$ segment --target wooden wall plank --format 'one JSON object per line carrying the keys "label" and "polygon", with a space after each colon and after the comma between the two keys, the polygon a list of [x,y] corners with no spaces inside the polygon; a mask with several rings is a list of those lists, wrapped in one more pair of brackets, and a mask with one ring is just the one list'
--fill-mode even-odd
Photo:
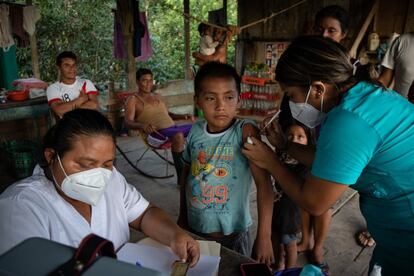
{"label": "wooden wall plank", "polygon": [[193,105],[194,103],[194,94],[184,94],[180,95],[164,96],[163,95],[163,99],[166,103],[168,107],[173,107],[187,105]]}

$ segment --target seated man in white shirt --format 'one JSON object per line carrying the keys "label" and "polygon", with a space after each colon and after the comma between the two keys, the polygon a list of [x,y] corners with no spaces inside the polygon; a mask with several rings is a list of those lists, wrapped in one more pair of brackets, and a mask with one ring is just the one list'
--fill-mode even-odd
{"label": "seated man in white shirt", "polygon": [[48,103],[56,116],[60,118],[67,112],[76,108],[84,108],[97,110],[99,107],[97,98],[98,92],[97,90],[91,81],[87,79],[81,79],[77,77],[77,56],[72,52],[68,51],[64,51],[57,56],[56,62],[60,75],[60,80],[49,86],[47,90],[47,95]]}

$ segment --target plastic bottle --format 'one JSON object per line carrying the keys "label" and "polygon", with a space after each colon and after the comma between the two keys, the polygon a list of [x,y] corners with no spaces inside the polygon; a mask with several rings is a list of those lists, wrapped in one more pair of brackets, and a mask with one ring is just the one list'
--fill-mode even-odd
{"label": "plastic bottle", "polygon": [[381,266],[380,266],[376,264],[375,264],[370,274],[368,275],[371,276],[380,276],[382,275],[381,272],[382,269]]}

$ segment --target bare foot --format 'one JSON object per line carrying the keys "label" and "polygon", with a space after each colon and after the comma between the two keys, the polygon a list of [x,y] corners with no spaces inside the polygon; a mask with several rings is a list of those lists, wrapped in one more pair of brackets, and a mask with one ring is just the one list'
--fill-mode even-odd
{"label": "bare foot", "polygon": [[306,257],[307,256],[309,263],[318,267],[321,268],[322,272],[326,274],[327,275],[329,275],[329,267],[327,263],[323,258],[323,252],[322,248],[318,250],[315,247],[312,251],[307,251]]}
{"label": "bare foot", "polygon": [[323,250],[321,249],[319,250],[315,248],[312,248],[314,249],[310,252],[311,254],[311,260],[309,260],[313,263],[323,263],[324,260],[323,255]]}
{"label": "bare foot", "polygon": [[285,268],[285,251],[284,246],[283,244],[279,244],[279,248],[277,256],[277,271],[284,270]]}
{"label": "bare foot", "polygon": [[374,246],[375,245],[375,241],[372,237],[370,233],[367,231],[360,231],[358,235],[358,241],[361,246],[370,247]]}
{"label": "bare foot", "polygon": [[277,265],[277,271],[280,271],[285,269],[285,257],[283,254],[281,257],[280,255]]}

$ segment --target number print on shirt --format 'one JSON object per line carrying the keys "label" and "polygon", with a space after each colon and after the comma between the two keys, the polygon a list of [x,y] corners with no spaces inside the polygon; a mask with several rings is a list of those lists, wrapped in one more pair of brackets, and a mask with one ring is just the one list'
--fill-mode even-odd
{"label": "number print on shirt", "polygon": [[207,184],[203,187],[202,192],[202,203],[207,204],[214,202],[217,204],[223,204],[227,202],[228,189],[226,185],[214,186],[212,186]]}
{"label": "number print on shirt", "polygon": [[62,95],[62,98],[63,102],[67,102],[71,101],[69,95],[66,93]]}

